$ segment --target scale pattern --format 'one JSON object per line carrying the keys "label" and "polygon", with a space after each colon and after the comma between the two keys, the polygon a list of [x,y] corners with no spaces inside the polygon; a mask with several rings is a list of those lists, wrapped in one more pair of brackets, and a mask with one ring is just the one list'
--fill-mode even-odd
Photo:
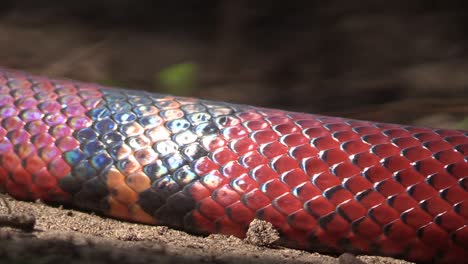
{"label": "scale pattern", "polygon": [[282,234],[282,243],[288,246],[335,253],[346,252],[391,256],[419,262],[458,263],[468,260],[468,132],[462,131],[420,128],[282,111],[113,88],[67,80],[53,80],[3,68],[0,72],[0,189],[18,199],[29,200],[39,199],[67,204],[129,221],[166,225],[197,233],[222,233],[243,237],[251,221],[256,218],[271,222]]}

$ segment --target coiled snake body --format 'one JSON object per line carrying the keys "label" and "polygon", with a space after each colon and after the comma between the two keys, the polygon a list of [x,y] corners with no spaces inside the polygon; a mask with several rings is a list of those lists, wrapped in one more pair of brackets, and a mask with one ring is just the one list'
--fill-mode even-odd
{"label": "coiled snake body", "polygon": [[389,256],[420,262],[459,263],[468,261],[468,131],[432,129],[362,121],[261,108],[113,88],[67,80],[54,80],[21,72],[3,69],[0,74],[0,190],[22,200],[40,200],[67,204],[122,219],[144,223],[167,225],[198,233],[221,233],[243,237],[251,221],[257,218],[271,222],[281,235],[283,244],[291,247],[328,252],[348,252]]}

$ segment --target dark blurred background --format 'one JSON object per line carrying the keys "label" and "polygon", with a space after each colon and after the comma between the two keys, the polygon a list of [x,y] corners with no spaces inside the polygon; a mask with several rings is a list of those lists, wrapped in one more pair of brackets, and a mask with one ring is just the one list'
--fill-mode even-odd
{"label": "dark blurred background", "polygon": [[442,127],[466,127],[468,114],[468,8],[468,1],[397,0],[311,1],[185,0],[168,0],[164,1],[98,0],[65,1],[60,0],[3,0],[0,6],[0,65],[58,77],[65,77],[117,86],[292,110],[391,122]]}

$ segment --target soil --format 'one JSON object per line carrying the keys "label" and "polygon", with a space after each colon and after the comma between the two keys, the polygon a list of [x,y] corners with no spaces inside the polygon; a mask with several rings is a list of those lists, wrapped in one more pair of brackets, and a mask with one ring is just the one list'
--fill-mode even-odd
{"label": "soil", "polygon": [[239,263],[262,264],[278,264],[282,263],[295,264],[358,264],[367,263],[398,264],[411,263],[405,261],[388,258],[369,256],[360,256],[356,257],[349,254],[338,256],[321,255],[317,253],[278,247],[264,241],[271,241],[271,234],[275,232],[266,228],[254,228],[252,232],[258,232],[259,238],[253,240],[251,233],[249,239],[242,240],[232,236],[212,235],[205,237],[192,235],[162,226],[153,226],[124,222],[92,214],[59,207],[55,207],[36,202],[37,203],[17,201],[9,197],[4,197],[12,211],[11,214],[3,202],[0,208],[0,218],[13,215],[18,216],[11,221],[13,225],[17,222],[18,218],[35,219],[35,225],[32,231],[8,227],[4,221],[0,227],[0,263],[106,263],[188,263],[192,264],[203,263],[217,263],[221,264]]}

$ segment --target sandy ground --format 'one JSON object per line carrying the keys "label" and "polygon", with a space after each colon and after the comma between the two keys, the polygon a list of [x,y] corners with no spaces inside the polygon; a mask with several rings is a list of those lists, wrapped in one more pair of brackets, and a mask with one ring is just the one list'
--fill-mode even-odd
{"label": "sandy ground", "polygon": [[362,256],[356,257],[350,255],[334,256],[321,255],[316,253],[277,247],[265,247],[253,245],[241,239],[219,235],[212,235],[205,237],[191,235],[184,232],[161,226],[151,226],[124,222],[87,213],[42,204],[17,201],[7,196],[6,200],[13,211],[9,214],[8,209],[3,203],[0,209],[0,218],[10,215],[32,215],[36,221],[34,230],[30,232],[8,227],[3,223],[0,227],[0,263],[55,263],[59,262],[76,263],[140,263],[221,263],[226,264],[233,263],[272,264],[281,263],[298,264],[307,263],[311,264],[358,263],[373,263],[400,264],[409,262],[387,258]]}

